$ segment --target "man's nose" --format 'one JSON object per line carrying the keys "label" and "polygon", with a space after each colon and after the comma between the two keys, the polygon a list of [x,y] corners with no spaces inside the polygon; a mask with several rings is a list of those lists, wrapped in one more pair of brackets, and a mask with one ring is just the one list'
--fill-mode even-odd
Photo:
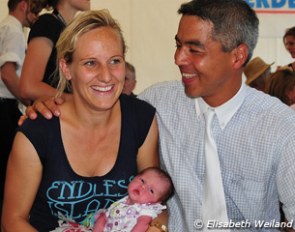
{"label": "man's nose", "polygon": [[180,49],[176,51],[174,56],[175,62],[175,64],[179,66],[182,65],[187,64],[189,59],[188,60],[188,55],[187,55],[185,50],[184,49]]}

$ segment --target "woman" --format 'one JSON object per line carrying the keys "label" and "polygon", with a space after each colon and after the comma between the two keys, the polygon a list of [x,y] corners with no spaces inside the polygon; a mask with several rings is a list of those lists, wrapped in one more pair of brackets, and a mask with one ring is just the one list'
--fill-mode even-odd
{"label": "woman", "polygon": [[106,11],[91,11],[80,14],[64,31],[57,44],[57,54],[60,70],[59,92],[62,93],[67,83],[71,81],[73,97],[60,106],[61,116],[48,120],[40,116],[34,121],[26,120],[16,136],[8,164],[8,169],[5,190],[3,216],[2,220],[4,231],[50,231],[58,226],[58,220],[74,221],[87,226],[89,222],[87,216],[101,208],[107,208],[115,201],[127,195],[127,186],[137,172],[151,166],[159,166],[157,149],[158,135],[154,108],[149,104],[138,99],[121,94],[123,88],[125,76],[125,43],[119,26]]}
{"label": "woman", "polygon": [[[53,12],[49,14],[43,14],[36,22],[31,29],[28,40],[28,46],[26,56],[23,67],[20,82],[20,94],[24,99],[33,101],[37,98],[44,95],[51,96],[56,96],[56,87],[57,81],[54,80],[54,76],[56,68],[56,50],[55,46],[60,34],[65,27],[74,17],[78,11],[90,10],[90,0],[40,0],[48,7],[53,8]],[[69,93],[69,90],[65,91]]]}

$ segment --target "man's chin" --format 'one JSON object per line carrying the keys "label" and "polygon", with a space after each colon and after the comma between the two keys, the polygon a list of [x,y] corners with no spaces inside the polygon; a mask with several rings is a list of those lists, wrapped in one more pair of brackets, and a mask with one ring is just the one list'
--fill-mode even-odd
{"label": "man's chin", "polygon": [[196,98],[200,97],[200,94],[190,90],[189,88],[185,88],[185,92],[188,97],[193,99]]}

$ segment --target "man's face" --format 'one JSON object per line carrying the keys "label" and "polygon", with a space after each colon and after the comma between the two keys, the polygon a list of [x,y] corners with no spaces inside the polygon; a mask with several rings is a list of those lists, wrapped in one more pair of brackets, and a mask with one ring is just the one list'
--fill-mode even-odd
{"label": "man's face", "polygon": [[291,54],[292,58],[295,58],[295,37],[290,35],[291,36],[286,36],[284,40],[284,44],[288,52]]}
{"label": "man's face", "polygon": [[[211,38],[212,24],[195,16],[183,15],[180,21],[177,35],[175,36],[177,48],[175,54],[175,62],[179,67],[182,77],[182,81],[184,85],[186,94],[191,98],[202,97],[209,105],[214,106],[220,105],[221,103],[225,102],[225,98],[228,98],[228,91],[232,91],[231,86],[234,79],[239,79],[234,71],[233,67],[236,57],[235,51],[227,52],[222,51],[220,42],[215,41]],[[232,98],[234,94],[230,94]]]}

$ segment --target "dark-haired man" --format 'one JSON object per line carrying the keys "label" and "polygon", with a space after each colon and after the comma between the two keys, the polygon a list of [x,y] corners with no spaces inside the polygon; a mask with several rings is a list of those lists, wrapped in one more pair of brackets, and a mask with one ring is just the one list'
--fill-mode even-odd
{"label": "dark-haired man", "polygon": [[[1,169],[0,167],[1,177],[0,182],[1,188],[0,192],[1,202],[0,206],[2,209],[3,193],[5,176],[7,159],[11,148],[17,125],[17,122],[21,114],[21,113],[18,107],[18,100],[21,100],[19,94],[19,79],[25,55],[26,41],[23,31],[23,27],[29,27],[38,19],[38,14],[41,9],[37,11],[30,9],[30,5],[28,0],[9,0],[7,4],[8,5],[9,15],[0,22],[0,99],[0,157]],[[28,102],[22,101],[23,105]]]}

